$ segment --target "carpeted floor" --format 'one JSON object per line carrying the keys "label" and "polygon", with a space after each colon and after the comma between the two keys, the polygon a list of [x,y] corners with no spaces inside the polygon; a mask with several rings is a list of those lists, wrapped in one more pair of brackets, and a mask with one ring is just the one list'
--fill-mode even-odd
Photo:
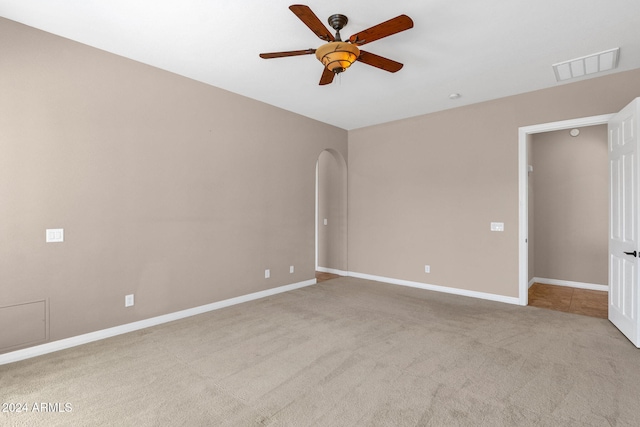
{"label": "carpeted floor", "polygon": [[[0,412],[1,425],[56,426],[80,425],[155,426],[361,426],[532,425],[555,426],[640,426],[640,352],[606,320],[536,308],[517,306],[343,277],[312,286],[9,365],[0,366],[0,398],[4,410],[12,403],[27,403],[26,412]],[[43,404],[54,412],[35,412],[32,406]]]}

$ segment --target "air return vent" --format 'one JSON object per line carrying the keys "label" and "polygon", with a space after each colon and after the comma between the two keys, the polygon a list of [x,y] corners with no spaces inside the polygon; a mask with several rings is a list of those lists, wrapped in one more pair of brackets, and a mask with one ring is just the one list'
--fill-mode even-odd
{"label": "air return vent", "polygon": [[27,302],[8,306],[0,307],[0,353],[23,347],[42,343],[48,340],[49,335],[48,314],[48,300],[41,300],[39,301]]}
{"label": "air return vent", "polygon": [[562,81],[574,78],[577,78],[592,74],[611,70],[617,68],[619,55],[619,47],[613,49],[574,59],[554,64],[553,67],[557,81]]}

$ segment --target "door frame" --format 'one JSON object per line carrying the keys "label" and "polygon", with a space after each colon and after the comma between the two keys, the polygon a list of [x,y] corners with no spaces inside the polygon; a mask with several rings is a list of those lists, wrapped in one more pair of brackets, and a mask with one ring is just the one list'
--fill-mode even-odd
{"label": "door frame", "polygon": [[547,132],[596,125],[606,124],[615,114],[604,114],[606,115],[593,116],[576,119],[545,123],[541,124],[519,127],[518,132],[518,172],[519,176],[518,180],[519,184],[519,305],[525,306],[528,305],[529,274],[528,267],[528,190],[528,170],[527,143],[530,135]]}

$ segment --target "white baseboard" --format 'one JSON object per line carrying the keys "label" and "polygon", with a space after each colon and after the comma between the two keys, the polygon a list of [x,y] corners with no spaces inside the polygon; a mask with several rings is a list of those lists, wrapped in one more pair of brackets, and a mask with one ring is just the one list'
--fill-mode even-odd
{"label": "white baseboard", "polygon": [[537,278],[536,279],[535,277],[531,279],[528,284],[528,288],[529,288],[535,283]]}
{"label": "white baseboard", "polygon": [[323,267],[318,266],[316,269],[317,271],[334,274],[342,276],[348,276],[350,272],[336,269],[329,268]]}
{"label": "white baseboard", "polygon": [[266,290],[245,295],[168,314],[93,332],[64,339],[11,352],[0,355],[0,365],[11,363],[61,350],[111,337],[192,316],[246,302],[316,284],[316,278],[309,280]]}
{"label": "white baseboard", "polygon": [[604,291],[609,292],[609,285],[596,284],[581,282],[570,281],[553,279],[543,278],[534,277],[531,281],[529,287],[533,282],[537,283],[569,287],[591,290]]}
{"label": "white baseboard", "polygon": [[375,281],[423,289],[452,294],[488,300],[518,305],[520,304],[519,297],[510,297],[494,294],[447,287],[416,282],[373,275],[354,272],[348,272],[349,276]]}

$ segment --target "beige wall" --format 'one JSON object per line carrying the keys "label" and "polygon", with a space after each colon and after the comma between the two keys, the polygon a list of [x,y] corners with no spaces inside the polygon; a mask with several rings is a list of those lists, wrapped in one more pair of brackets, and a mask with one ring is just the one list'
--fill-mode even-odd
{"label": "beige wall", "polygon": [[[349,271],[514,297],[518,297],[518,127],[616,112],[640,94],[640,69],[558,86],[552,88],[356,130],[349,132]],[[490,232],[491,221],[505,222],[505,232]],[[431,273],[424,273],[424,264],[431,264]]]}
{"label": "beige wall", "polygon": [[609,203],[608,180],[607,125],[581,127],[578,137],[571,137],[568,130],[543,133],[533,135],[531,164],[535,167],[531,177],[535,202],[533,227],[536,243],[534,277],[608,285],[608,209]]}
{"label": "beige wall", "polygon": [[[0,236],[0,307],[49,298],[50,338],[55,340],[259,291],[314,278],[315,166],[323,149],[333,149],[347,159],[347,131],[9,21],[0,18]],[[45,244],[45,228],[65,228],[65,243]],[[135,293],[135,307],[124,308],[124,295]],[[263,278],[266,268],[271,269],[271,279]],[[295,274],[289,274],[289,265],[295,265]]]}

